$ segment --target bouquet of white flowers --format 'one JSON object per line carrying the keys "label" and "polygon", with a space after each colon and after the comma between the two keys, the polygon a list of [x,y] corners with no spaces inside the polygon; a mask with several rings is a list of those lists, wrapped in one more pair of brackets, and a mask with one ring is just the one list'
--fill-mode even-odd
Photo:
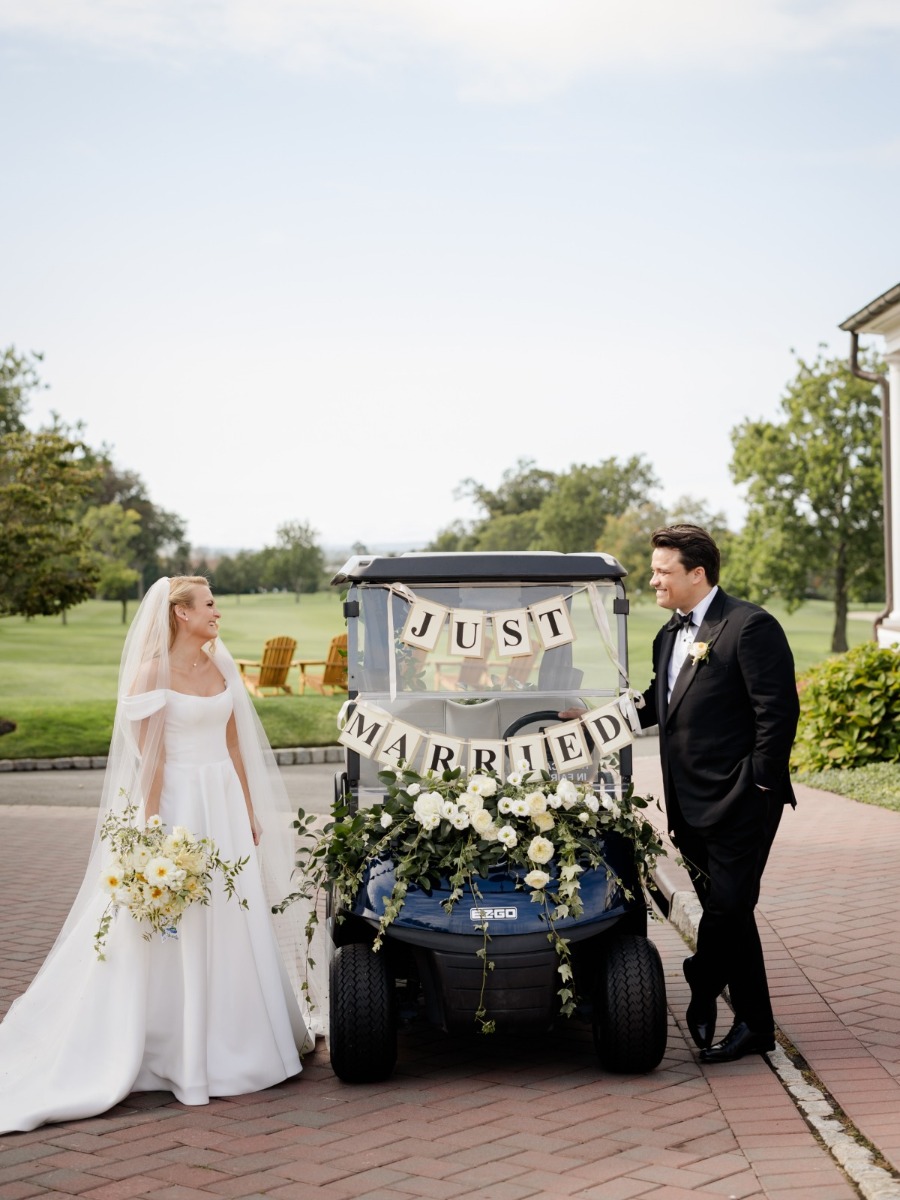
{"label": "bouquet of white flowers", "polygon": [[[209,838],[198,838],[184,827],[175,826],[169,834],[158,816],[150,817],[143,829],[135,824],[136,806],[128,802],[122,813],[111,813],[102,824],[100,837],[112,852],[100,879],[100,887],[110,897],[94,938],[98,959],[105,961],[105,946],[111,924],[120,909],[125,909],[134,920],[146,922],[151,928],[143,936],[149,940],[154,930],[164,938],[177,936],[177,926],[186,908],[193,903],[209,904],[211,874],[218,870],[222,875],[227,898],[234,898],[236,877],[249,860],[245,857],[233,863],[221,858],[214,843]],[[246,900],[238,899],[239,906],[247,908]]]}

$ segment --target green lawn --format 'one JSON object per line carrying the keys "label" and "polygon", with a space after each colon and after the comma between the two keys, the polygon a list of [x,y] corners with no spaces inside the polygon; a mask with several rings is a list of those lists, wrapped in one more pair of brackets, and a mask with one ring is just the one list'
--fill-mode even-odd
{"label": "green lawn", "polygon": [[[120,604],[92,600],[69,612],[65,626],[59,618],[0,619],[0,715],[18,722],[18,730],[0,740],[0,757],[16,758],[105,753],[111,729],[119,659],[127,626],[122,624]],[[235,657],[257,658],[267,637],[290,635],[298,641],[297,657],[323,658],[332,637],[345,629],[338,593],[324,592],[303,597],[298,605],[291,595],[226,596],[219,599],[222,637]],[[335,741],[335,717],[341,699],[311,696],[255,701],[273,746],[321,745]],[[814,600],[788,617],[777,605],[772,608],[786,628],[800,673],[829,654],[833,616],[830,604]],[[629,630],[630,672],[633,685],[642,688],[649,682],[651,642],[666,615],[650,600],[633,604]],[[852,620],[849,627],[851,645],[871,638],[870,620]],[[131,604],[128,615],[129,622],[137,606]]]}
{"label": "green lawn", "polygon": [[[16,758],[106,754],[112,727],[119,661],[127,627],[121,620],[121,604],[91,600],[69,612],[65,626],[59,618],[0,619],[0,716],[17,721],[18,729],[0,740],[0,757]],[[286,634],[297,639],[297,657],[324,658],[332,637],[345,629],[339,594],[324,592],[302,597],[298,605],[292,595],[225,596],[216,600],[222,614],[221,635],[235,657],[258,658],[266,638]],[[329,744],[336,740],[335,718],[342,699],[308,695],[254,701],[273,747]],[[129,622],[137,608],[132,603],[128,615]]]}

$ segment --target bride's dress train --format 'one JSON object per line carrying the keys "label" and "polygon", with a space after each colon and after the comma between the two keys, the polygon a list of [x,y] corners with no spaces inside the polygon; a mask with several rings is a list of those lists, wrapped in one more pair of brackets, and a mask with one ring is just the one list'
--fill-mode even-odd
{"label": "bride's dress train", "polygon": [[[211,697],[165,691],[134,698],[165,707],[166,762],[160,816],[169,828],[177,824],[214,840],[223,859],[250,858],[237,880],[237,894],[248,902],[246,910],[225,895],[220,876],[214,873],[210,905],[192,904],[183,915],[177,939],[144,938],[145,928],[121,911],[112,924],[103,963],[97,960],[92,939],[108,899],[100,890],[39,973],[27,992],[14,1003],[0,1029],[0,1132],[32,1129],[43,1123],[87,1117],[106,1111],[133,1091],[166,1090],[187,1105],[204,1104],[213,1096],[242,1094],[270,1087],[302,1070],[298,1050],[312,1044],[282,962],[260,874],[258,855],[265,855],[265,836],[258,850],[253,843],[242,789],[226,747],[225,729],[233,707],[228,689]],[[52,864],[48,864],[44,887],[52,881]]]}

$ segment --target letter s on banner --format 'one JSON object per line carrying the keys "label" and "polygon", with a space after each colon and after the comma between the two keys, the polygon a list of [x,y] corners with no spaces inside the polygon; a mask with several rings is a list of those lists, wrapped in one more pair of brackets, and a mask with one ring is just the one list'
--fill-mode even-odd
{"label": "letter s on banner", "polygon": [[528,613],[526,609],[496,611],[491,614],[497,657],[529,656],[533,653],[528,624]]}

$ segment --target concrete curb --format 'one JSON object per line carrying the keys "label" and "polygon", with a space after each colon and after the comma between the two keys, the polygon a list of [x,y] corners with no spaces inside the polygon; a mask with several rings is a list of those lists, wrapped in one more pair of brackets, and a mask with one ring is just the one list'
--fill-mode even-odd
{"label": "concrete curb", "polygon": [[[78,756],[76,757],[8,759],[0,759],[0,772],[45,770],[92,769],[105,769],[107,762],[106,756]],[[343,762],[345,753],[342,745],[319,747],[304,747],[273,750],[278,766],[303,765]]]}
{"label": "concrete curb", "polygon": [[[876,1164],[874,1154],[862,1141],[861,1135],[853,1136],[851,1123],[841,1119],[832,1100],[795,1065],[780,1043],[766,1058],[797,1106],[837,1163],[858,1188],[865,1200],[900,1200],[900,1184],[894,1175]],[[679,887],[678,869],[663,858],[654,873],[654,881],[668,908],[668,920],[691,945],[695,944],[702,909],[694,892]]]}

